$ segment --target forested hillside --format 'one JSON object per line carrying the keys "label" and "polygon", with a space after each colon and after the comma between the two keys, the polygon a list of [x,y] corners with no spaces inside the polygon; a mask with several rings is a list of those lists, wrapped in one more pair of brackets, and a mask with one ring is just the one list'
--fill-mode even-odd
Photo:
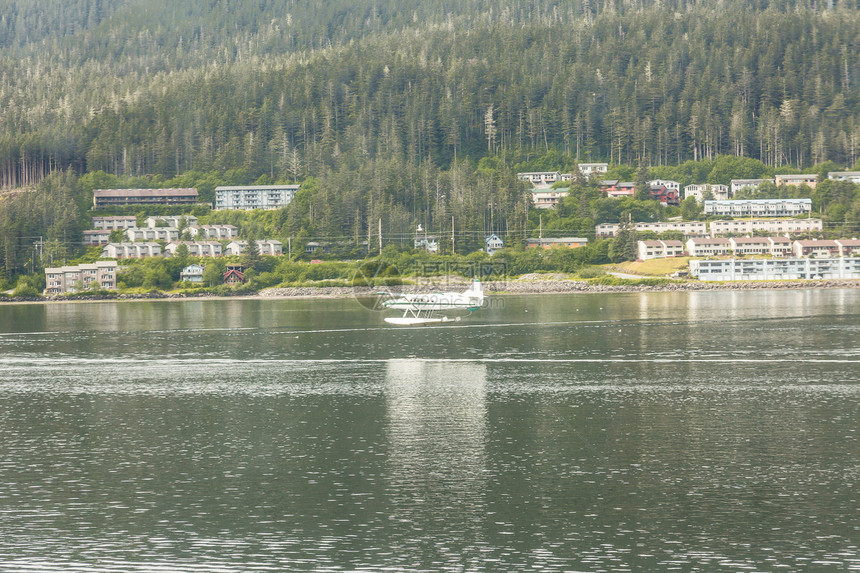
{"label": "forested hillside", "polygon": [[[311,190],[291,211],[289,232],[365,239],[382,218],[387,228],[408,229],[418,221],[438,229],[454,215],[461,226],[478,229],[490,215],[494,227],[505,230],[527,227],[527,199],[514,178],[517,168],[564,168],[544,159],[560,157],[625,165],[670,166],[729,155],[758,159],[769,168],[807,168],[828,161],[837,168],[851,168],[860,158],[860,8],[856,0],[806,1],[629,1],[395,0],[366,2],[278,0],[113,0],[0,0],[0,189],[36,186],[49,172],[69,170],[75,176],[102,171],[125,178],[153,176],[152,185],[175,178],[232,182],[315,180]],[[85,207],[83,194],[73,201]]]}

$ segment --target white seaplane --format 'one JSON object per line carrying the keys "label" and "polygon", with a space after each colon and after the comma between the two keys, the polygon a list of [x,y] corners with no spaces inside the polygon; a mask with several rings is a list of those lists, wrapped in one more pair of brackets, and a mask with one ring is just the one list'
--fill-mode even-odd
{"label": "white seaplane", "polygon": [[480,309],[483,303],[483,288],[480,280],[474,279],[469,288],[464,292],[447,292],[420,294],[408,294],[390,295],[393,297],[381,303],[385,309],[403,310],[404,314],[399,317],[385,317],[386,322],[397,325],[415,325],[455,321],[459,321],[460,317],[437,316],[441,312],[455,310],[467,310],[471,312]]}

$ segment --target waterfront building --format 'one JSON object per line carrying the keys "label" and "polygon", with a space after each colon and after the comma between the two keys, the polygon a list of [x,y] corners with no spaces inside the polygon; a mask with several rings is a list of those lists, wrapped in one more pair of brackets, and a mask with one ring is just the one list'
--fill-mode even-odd
{"label": "waterfront building", "polygon": [[85,289],[96,283],[100,289],[116,290],[117,265],[116,261],[98,261],[91,264],[84,264],[73,266],[45,268],[46,282],[45,294],[57,294],[77,291],[81,286]]}
{"label": "waterfront building", "polygon": [[526,249],[539,248],[547,249],[558,248],[575,248],[582,247],[587,245],[587,238],[567,237],[562,238],[534,238],[526,239]]}
{"label": "waterfront building", "polygon": [[109,230],[135,228],[137,227],[137,220],[135,216],[98,216],[96,217],[92,217],[92,227],[96,230]]}
{"label": "waterfront building", "polygon": [[691,260],[689,264],[691,276],[703,281],[769,280],[826,279],[860,279],[860,258],[837,257],[838,258],[796,258]]}
{"label": "waterfront building", "polygon": [[219,186],[215,188],[216,199],[215,204],[215,210],[222,210],[278,209],[284,207],[291,202],[300,188],[299,184],[281,184],[276,185],[226,186]]}
{"label": "waterfront building", "polygon": [[132,205],[171,205],[194,204],[198,199],[197,188],[168,188],[166,189],[96,189],[93,193],[93,204],[95,209],[113,206]]}
{"label": "waterfront building", "polygon": [[810,213],[812,209],[812,200],[807,198],[799,199],[763,199],[712,201],[704,201],[704,214],[711,215],[737,217],[791,217]]}
{"label": "waterfront building", "polygon": [[644,260],[682,256],[684,255],[684,246],[682,242],[677,240],[647,240],[643,241],[637,241],[637,245],[638,259]]}
{"label": "waterfront building", "polygon": [[205,270],[205,266],[200,264],[195,263],[183,268],[180,274],[180,280],[195,283],[203,283],[203,274]]}

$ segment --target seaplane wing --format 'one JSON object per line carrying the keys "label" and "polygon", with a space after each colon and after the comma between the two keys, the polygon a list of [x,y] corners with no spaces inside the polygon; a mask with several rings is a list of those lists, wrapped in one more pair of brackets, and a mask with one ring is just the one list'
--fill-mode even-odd
{"label": "seaplane wing", "polygon": [[400,325],[413,325],[446,322],[450,320],[460,320],[442,316],[436,316],[437,313],[454,310],[476,311],[483,305],[483,289],[480,281],[475,279],[465,292],[445,292],[421,294],[401,294],[383,302],[383,307],[387,309],[402,310],[404,314],[400,317],[389,317],[385,319],[388,323]]}

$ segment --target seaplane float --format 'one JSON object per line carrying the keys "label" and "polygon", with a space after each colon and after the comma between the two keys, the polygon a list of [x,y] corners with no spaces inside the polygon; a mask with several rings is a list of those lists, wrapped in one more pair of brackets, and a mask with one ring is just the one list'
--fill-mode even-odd
{"label": "seaplane float", "polygon": [[421,294],[396,294],[384,293],[389,297],[381,303],[384,309],[403,310],[403,315],[398,317],[386,317],[385,321],[391,324],[400,325],[416,325],[438,323],[452,321],[459,321],[461,317],[451,317],[439,314],[447,311],[464,310],[472,312],[481,308],[484,300],[482,284],[480,280],[474,279],[468,289],[463,292],[441,292]]}

